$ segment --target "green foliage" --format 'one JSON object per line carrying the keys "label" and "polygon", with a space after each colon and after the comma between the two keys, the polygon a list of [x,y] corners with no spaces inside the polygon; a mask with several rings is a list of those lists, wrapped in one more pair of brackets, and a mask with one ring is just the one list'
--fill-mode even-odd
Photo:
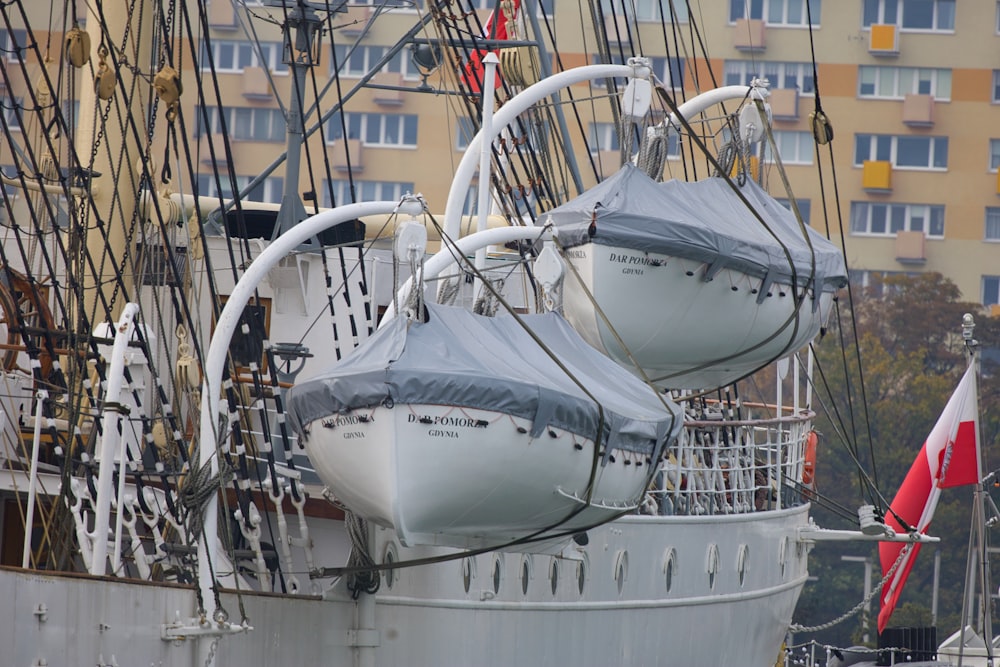
{"label": "green foliage", "polygon": [[[950,281],[934,273],[914,277],[893,276],[865,293],[854,290],[854,309],[847,308],[847,299],[842,297],[838,317],[822,341],[814,346],[821,377],[817,381],[816,426],[821,436],[816,480],[820,494],[852,512],[862,503],[884,508],[901,483],[967,365],[961,333],[962,314],[976,314],[975,337],[1000,348],[1000,318],[981,317],[979,305],[959,301],[959,291]],[[973,487],[944,489],[929,532],[942,538],[940,545],[928,545],[920,552],[889,625],[909,626],[930,624],[935,549],[941,550],[941,564],[938,609],[939,636],[947,636],[958,626],[964,589]],[[820,543],[812,550],[809,573],[817,578],[807,584],[795,615],[796,622],[814,626],[840,616],[862,599],[864,569],[860,563],[841,561],[841,555],[868,556],[874,560],[873,586],[882,578],[876,546],[864,543]],[[989,349],[984,352],[980,407],[985,472],[1000,429],[1000,375]],[[863,633],[860,615],[810,639],[839,646],[858,644]],[[831,528],[855,528],[858,521],[816,506],[813,515],[820,526]],[[869,643],[874,645],[879,604],[877,596],[871,603]]]}

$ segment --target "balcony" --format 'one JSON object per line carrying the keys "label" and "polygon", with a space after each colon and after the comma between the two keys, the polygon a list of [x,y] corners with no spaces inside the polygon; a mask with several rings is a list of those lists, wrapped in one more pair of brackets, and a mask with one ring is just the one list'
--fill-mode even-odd
{"label": "balcony", "polygon": [[896,261],[902,264],[909,265],[920,265],[926,263],[926,251],[925,234],[921,231],[897,231],[895,247],[896,255]]}
{"label": "balcony", "polygon": [[[224,137],[223,133],[209,133],[201,136],[199,140],[199,154],[201,162],[206,165],[225,165],[229,163],[227,159]],[[230,148],[235,154],[235,143],[230,138]]]}
{"label": "balcony", "polygon": [[899,55],[899,37],[897,25],[883,24],[872,24],[870,28],[869,52],[874,56],[879,57],[894,57]]}
{"label": "balcony", "polygon": [[886,193],[891,192],[892,186],[891,182],[892,170],[892,166],[890,162],[886,161],[866,161],[863,163],[862,186],[866,191],[877,193]]}
{"label": "balcony", "polygon": [[756,156],[750,156],[748,161],[738,160],[732,166],[730,174],[730,178],[735,179],[739,177],[741,169],[745,168],[747,172],[747,176],[752,180],[760,182],[760,171],[759,158]]}
{"label": "balcony", "polygon": [[233,3],[217,0],[207,3],[209,26],[213,29],[218,30],[233,31],[237,29],[237,25],[234,7]]}
{"label": "balcony", "polygon": [[799,117],[798,105],[799,95],[797,88],[783,88],[771,90],[768,100],[770,106],[773,119],[777,121],[796,121]]}
{"label": "balcony", "polygon": [[335,142],[330,149],[330,157],[332,165],[337,171],[346,171],[359,172],[363,171],[363,162],[362,158],[363,154],[362,144],[360,139],[342,139]]}
{"label": "balcony", "polygon": [[405,91],[398,89],[403,86],[404,82],[402,74],[393,72],[381,72],[374,75],[370,80],[370,84],[377,86],[387,86],[390,88],[373,88],[373,101],[377,104],[383,106],[398,106],[403,104]]}
{"label": "balcony", "polygon": [[931,127],[934,123],[933,115],[934,109],[934,97],[930,95],[907,94],[904,99],[902,111],[902,122],[906,125],[912,127]]}
{"label": "balcony", "polygon": [[249,99],[262,100],[269,99],[273,96],[273,92],[265,70],[261,67],[245,67],[242,75],[243,87],[243,96]]}
{"label": "balcony", "polygon": [[738,19],[735,24],[733,45],[735,49],[747,52],[759,52],[765,50],[766,42],[766,30],[764,21],[757,19]]}
{"label": "balcony", "polygon": [[610,14],[605,17],[605,33],[610,44],[630,44],[629,34],[630,35],[629,19],[626,15]]}
{"label": "balcony", "polygon": [[370,5],[346,5],[346,13],[338,13],[335,20],[339,23],[340,27],[339,31],[341,35],[348,37],[357,37],[361,35],[374,14],[374,8]]}

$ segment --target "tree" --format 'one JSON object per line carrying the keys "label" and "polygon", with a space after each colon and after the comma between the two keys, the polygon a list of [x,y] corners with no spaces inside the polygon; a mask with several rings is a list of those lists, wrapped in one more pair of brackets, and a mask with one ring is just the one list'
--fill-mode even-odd
{"label": "tree", "polygon": [[[958,288],[938,273],[891,277],[864,291],[854,290],[855,303],[842,298],[825,338],[814,346],[819,373],[815,408],[821,447],[817,468],[818,492],[838,506],[853,509],[866,502],[884,509],[893,496],[966,367],[961,329],[963,313],[979,313],[980,305],[961,301]],[[875,564],[875,584],[881,576],[874,544],[849,543],[845,546],[821,544],[812,551],[809,570],[819,578],[807,585],[794,618],[800,623],[813,626],[837,617],[861,600],[863,568],[840,561],[844,553],[871,557]],[[958,623],[965,573],[972,493],[969,487],[944,490],[929,532],[941,537],[941,581],[938,616],[948,634]],[[916,561],[891,624],[904,625],[929,619],[933,584],[933,547],[925,547]],[[982,418],[983,448],[994,446],[1000,424],[1000,396],[1000,379],[992,353],[984,353],[981,405],[989,416]],[[861,635],[860,617],[815,637],[817,641],[842,646],[856,644]],[[857,518],[816,506],[813,515],[822,527],[856,527]],[[1000,318],[977,317],[976,337],[1000,345]],[[878,615],[878,597],[873,600],[871,618]]]}

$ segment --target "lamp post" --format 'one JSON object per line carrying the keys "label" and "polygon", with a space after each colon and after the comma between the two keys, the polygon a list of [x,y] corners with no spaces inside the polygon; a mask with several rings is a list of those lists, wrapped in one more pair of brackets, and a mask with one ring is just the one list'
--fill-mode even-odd
{"label": "lamp post", "polygon": [[864,599],[867,600],[863,610],[862,619],[862,627],[863,629],[862,642],[866,644],[869,642],[869,632],[870,602],[869,598],[872,588],[872,572],[873,564],[870,556],[854,556],[842,555],[840,560],[850,562],[859,562],[864,563]]}

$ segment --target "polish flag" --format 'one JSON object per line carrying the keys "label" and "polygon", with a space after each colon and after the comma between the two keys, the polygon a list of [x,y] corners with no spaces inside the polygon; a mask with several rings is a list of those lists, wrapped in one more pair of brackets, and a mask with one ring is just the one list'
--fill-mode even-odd
{"label": "polish flag", "polygon": [[[974,369],[972,365],[965,373],[906,476],[891,505],[892,512],[886,518],[886,524],[899,532],[906,532],[896,519],[896,515],[920,533],[926,533],[943,488],[979,483],[981,479],[981,466],[979,452],[977,383]],[[919,543],[898,543],[884,542],[878,545],[883,577],[897,560],[903,548],[909,549],[881,595],[881,608],[878,619],[878,633],[883,631],[894,610],[903,586],[911,570],[920,547]]]}
{"label": "polish flag", "polygon": [[[483,59],[489,50],[480,49],[472,52],[466,65],[462,77],[465,83],[473,93],[479,93],[482,87],[485,74]],[[508,40],[507,15],[502,9],[507,0],[501,0],[499,7],[493,10],[488,17],[481,38],[489,40]],[[513,10],[513,16],[516,17],[519,10],[520,0],[512,0]],[[495,87],[499,88],[503,82],[497,72]],[[499,54],[499,50],[495,49],[493,52]]]}

